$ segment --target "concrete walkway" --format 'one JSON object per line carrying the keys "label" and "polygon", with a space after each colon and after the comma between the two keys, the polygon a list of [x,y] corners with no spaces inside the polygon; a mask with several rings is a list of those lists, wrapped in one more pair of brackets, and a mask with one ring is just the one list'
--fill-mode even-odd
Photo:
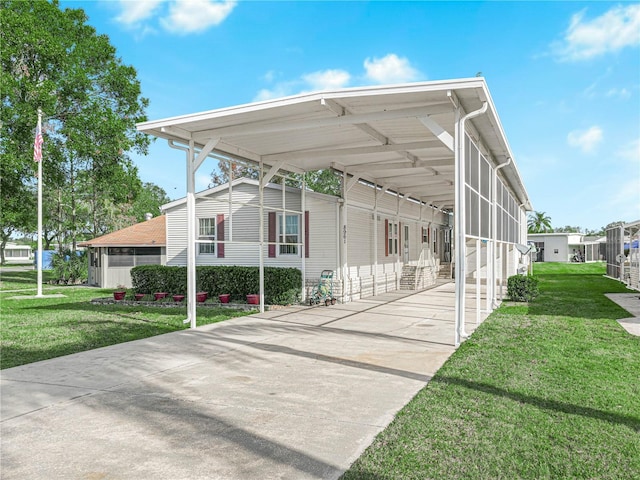
{"label": "concrete walkway", "polygon": [[[339,477],[453,352],[454,287],[451,283],[418,293],[393,292],[344,305],[328,307],[293,307],[53,359],[2,371],[1,383],[1,477],[6,480],[15,479],[335,479]],[[469,299],[468,332],[475,326],[474,302]]]}
{"label": "concrete walkway", "polygon": [[620,319],[617,320],[620,325],[629,333],[636,336],[640,336],[640,292],[636,292],[634,293],[610,293],[604,294],[609,298],[632,315],[632,317]]}

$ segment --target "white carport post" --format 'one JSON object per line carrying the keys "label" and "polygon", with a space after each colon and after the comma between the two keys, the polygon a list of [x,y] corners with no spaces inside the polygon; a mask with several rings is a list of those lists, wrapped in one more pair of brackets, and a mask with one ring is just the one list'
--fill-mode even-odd
{"label": "white carport post", "polygon": [[195,154],[195,146],[192,138],[189,142],[189,148],[187,154],[187,235],[187,318],[190,324],[190,328],[196,328],[196,257],[195,230],[196,226],[195,209],[195,170],[194,166]]}
{"label": "white carport post", "polygon": [[348,219],[347,194],[349,190],[358,183],[361,177],[358,173],[354,174],[350,180],[348,178],[347,168],[343,169],[342,188],[343,197],[342,208],[342,215],[341,234],[343,238],[341,254],[342,258],[342,271],[343,289],[342,294],[344,303],[351,299],[351,285],[349,285],[349,295],[347,295],[347,283],[349,280],[348,253],[348,239],[347,241],[348,229],[347,225]]}
{"label": "white carport post", "polygon": [[[476,279],[476,324],[480,324],[481,308],[481,262],[482,246],[482,242],[479,237],[476,241],[476,262],[475,271]],[[482,219],[479,220],[482,221]]]}
{"label": "white carport post", "polygon": [[501,268],[500,277],[500,302],[502,299],[502,261],[503,256],[502,251],[502,244],[498,245],[497,219],[498,217],[498,204],[499,200],[497,196],[498,175],[498,171],[505,167],[511,163],[511,157],[508,157],[506,162],[498,165],[493,169],[491,192],[492,196],[492,235],[492,275],[491,281],[492,285],[491,292],[491,308],[497,308],[498,295],[496,294],[497,284],[497,270],[495,264],[497,260],[499,249],[499,255]]}
{"label": "white carport post", "polygon": [[[307,243],[305,239],[306,235],[306,179],[305,174],[303,174],[301,198],[301,230],[302,248],[300,249],[301,259],[302,292],[301,297],[302,302],[306,302],[306,255]],[[283,178],[283,192],[286,187]]]}
{"label": "white carport post", "polygon": [[457,347],[462,337],[468,337],[464,329],[466,273],[466,219],[465,196],[465,132],[464,125],[467,120],[483,114],[488,109],[488,103],[484,100],[481,108],[466,115],[461,118],[460,114],[461,110],[458,106],[455,111],[455,149],[454,153],[455,165],[455,180],[454,184],[455,200],[455,211],[454,226],[456,233],[455,257],[455,331],[454,342]]}
{"label": "white carport post", "polygon": [[377,282],[378,284],[378,189],[377,185],[374,185],[374,198],[373,221],[373,288],[373,295],[376,296],[378,289]]}
{"label": "white carport post", "polygon": [[[260,247],[259,258],[259,303],[260,313],[264,313],[264,189],[265,185],[269,183],[273,177],[284,163],[284,161],[280,161],[271,167],[269,171],[265,176],[264,171],[264,165],[262,157],[259,162],[259,203],[260,207],[259,224],[259,243]],[[283,184],[283,193],[285,187]]]}
{"label": "white carport post", "polygon": [[259,163],[259,240],[259,309],[260,313],[264,313],[264,170],[263,172],[264,166],[262,158]]}
{"label": "white carport post", "polygon": [[[190,328],[196,328],[196,223],[195,200],[195,173],[200,166],[219,141],[219,138],[213,138],[208,141],[200,152],[196,158],[195,152],[195,143],[193,139],[189,139],[189,146],[187,152],[187,195],[186,199],[187,209],[187,318],[186,322],[190,323]],[[172,148],[185,149],[175,146],[170,140],[169,144]]]}
{"label": "white carport post", "polygon": [[347,231],[347,224],[348,216],[347,212],[348,174],[346,169],[343,170],[342,187],[343,200],[342,207],[341,230],[338,235],[342,237],[341,248],[341,265],[342,291],[343,303],[347,303],[349,297],[347,294],[348,272]]}
{"label": "white carport post", "polygon": [[464,317],[465,303],[465,263],[465,255],[466,251],[465,242],[465,203],[464,188],[465,190],[464,161],[462,147],[464,140],[463,138],[461,142],[460,108],[456,108],[455,115],[455,128],[454,171],[454,194],[455,200],[454,204],[455,210],[454,222],[455,236],[455,332],[454,343],[458,347],[462,335],[461,330],[462,318]]}

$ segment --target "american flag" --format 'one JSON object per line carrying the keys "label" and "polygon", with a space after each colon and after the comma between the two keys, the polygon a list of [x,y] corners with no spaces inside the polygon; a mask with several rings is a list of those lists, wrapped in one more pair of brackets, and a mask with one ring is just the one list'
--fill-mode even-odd
{"label": "american flag", "polygon": [[43,139],[40,119],[37,126],[35,138],[34,143],[34,161],[39,163],[42,159],[42,149]]}

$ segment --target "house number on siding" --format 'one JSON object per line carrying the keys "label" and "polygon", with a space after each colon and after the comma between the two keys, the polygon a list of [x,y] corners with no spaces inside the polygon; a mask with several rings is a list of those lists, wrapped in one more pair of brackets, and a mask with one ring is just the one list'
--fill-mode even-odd
{"label": "house number on siding", "polygon": [[347,226],[345,225],[343,225],[343,241],[346,245],[347,241]]}

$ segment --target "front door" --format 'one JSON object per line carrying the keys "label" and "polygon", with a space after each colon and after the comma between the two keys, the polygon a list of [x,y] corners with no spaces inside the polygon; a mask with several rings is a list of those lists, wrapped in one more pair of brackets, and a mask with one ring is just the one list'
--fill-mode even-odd
{"label": "front door", "polygon": [[404,225],[403,240],[403,263],[408,265],[409,261],[409,227],[408,225]]}

